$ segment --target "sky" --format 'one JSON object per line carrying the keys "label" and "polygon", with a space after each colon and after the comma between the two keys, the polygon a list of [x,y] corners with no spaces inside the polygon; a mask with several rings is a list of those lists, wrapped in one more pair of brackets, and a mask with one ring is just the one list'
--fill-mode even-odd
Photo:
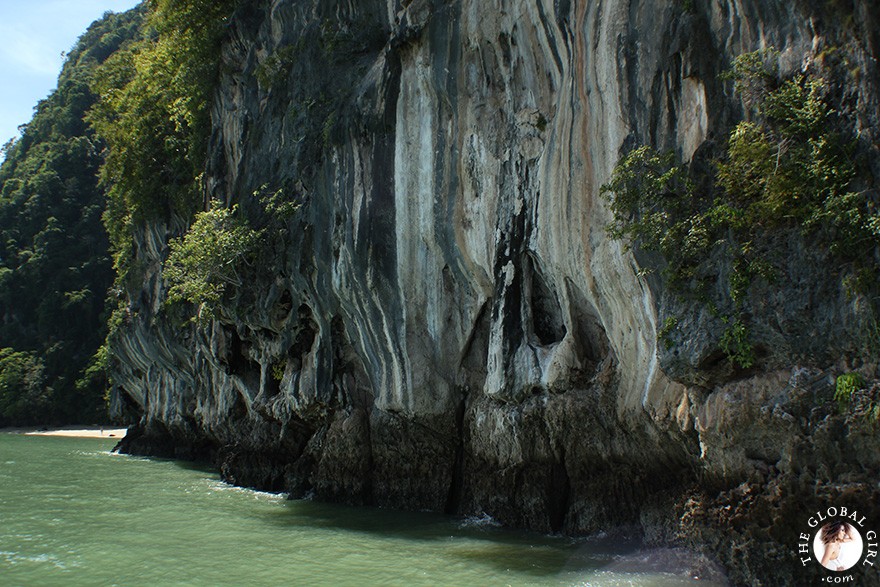
{"label": "sky", "polygon": [[123,12],[137,5],[140,0],[0,0],[0,145],[19,135],[18,126],[29,122],[38,101],[46,97],[55,88],[63,61],[62,52],[68,52],[91,23],[108,11]]}

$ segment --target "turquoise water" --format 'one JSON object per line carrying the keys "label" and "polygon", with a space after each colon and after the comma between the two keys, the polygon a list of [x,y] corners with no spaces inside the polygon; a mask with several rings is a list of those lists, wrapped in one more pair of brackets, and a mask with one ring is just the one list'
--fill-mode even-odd
{"label": "turquoise water", "polygon": [[286,500],[281,496],[239,489],[221,483],[214,473],[178,462],[111,455],[113,440],[40,437],[0,433],[0,586],[274,586],[278,585],[379,586],[669,586],[714,584],[690,579],[685,572],[639,571],[653,555],[609,546],[597,540],[578,540],[502,530],[482,520],[461,520],[430,514],[408,513]]}

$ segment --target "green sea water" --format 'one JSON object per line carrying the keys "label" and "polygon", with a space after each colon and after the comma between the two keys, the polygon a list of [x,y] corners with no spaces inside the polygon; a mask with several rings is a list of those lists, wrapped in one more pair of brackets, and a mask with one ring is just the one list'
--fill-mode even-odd
{"label": "green sea water", "polygon": [[692,578],[686,565],[664,570],[672,558],[661,551],[646,551],[597,539],[572,539],[499,529],[488,520],[464,520],[424,513],[409,513],[287,500],[282,496],[245,490],[223,484],[213,472],[179,462],[111,455],[112,440],[25,436],[0,432],[0,586],[388,586],[668,586],[721,584]]}

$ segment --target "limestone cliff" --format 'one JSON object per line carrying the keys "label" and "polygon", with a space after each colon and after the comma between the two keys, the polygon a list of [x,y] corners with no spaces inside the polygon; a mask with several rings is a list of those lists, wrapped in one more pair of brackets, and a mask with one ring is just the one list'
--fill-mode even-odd
{"label": "limestone cliff", "polygon": [[[809,67],[830,46],[844,46],[861,73],[848,101],[864,145],[878,142],[878,11],[870,0],[836,11],[822,3],[743,0],[682,1],[488,0],[277,0],[246,3],[233,20],[223,54],[224,76],[216,97],[207,177],[208,196],[259,220],[261,196],[282,194],[298,204],[245,287],[232,293],[211,325],[180,328],[164,312],[161,268],[169,240],[186,226],[156,224],[137,238],[147,277],[140,298],[130,300],[131,319],[113,340],[116,410],[139,418],[123,446],[128,451],[214,459],[230,482],[355,503],[490,515],[505,523],[547,531],[587,533],[614,527],[636,528],[651,540],[702,546],[724,563],[737,583],[782,584],[803,571],[794,553],[801,520],[830,500],[846,499],[877,521],[879,454],[873,428],[834,411],[832,375],[863,334],[866,304],[818,272],[807,251],[793,261],[789,279],[754,303],[761,360],[746,373],[719,367],[717,318],[670,295],[661,279],[642,275],[649,262],[606,235],[609,213],[599,191],[623,151],[639,143],[672,150],[684,161],[696,159],[742,115],[742,106],[719,76],[739,53],[774,45],[787,72]],[[659,323],[670,313],[681,315],[682,339],[658,348]],[[877,369],[866,364],[861,370],[870,381]]]}

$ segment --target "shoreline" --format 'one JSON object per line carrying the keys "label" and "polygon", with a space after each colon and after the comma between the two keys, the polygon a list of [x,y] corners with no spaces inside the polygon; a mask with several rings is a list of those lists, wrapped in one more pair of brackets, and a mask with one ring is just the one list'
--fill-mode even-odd
{"label": "shoreline", "polygon": [[62,437],[120,439],[124,437],[127,432],[127,428],[120,428],[109,426],[105,427],[97,426],[66,426],[49,428],[43,427],[22,427],[0,428],[0,433],[7,433],[34,436],[55,436]]}

